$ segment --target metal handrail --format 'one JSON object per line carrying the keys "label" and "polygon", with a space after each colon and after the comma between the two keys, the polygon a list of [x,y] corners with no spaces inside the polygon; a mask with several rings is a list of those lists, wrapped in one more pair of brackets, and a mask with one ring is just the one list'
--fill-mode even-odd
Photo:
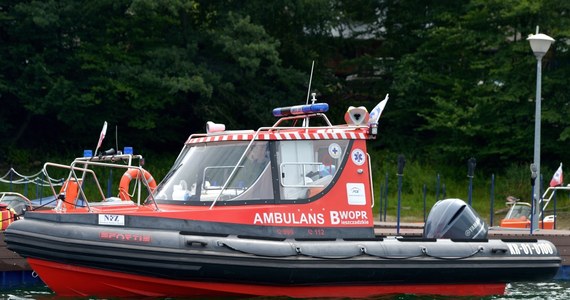
{"label": "metal handrail", "polygon": [[[48,167],[56,167],[70,170],[70,173],[67,179],[68,180],[72,178],[79,182],[84,180],[87,174],[91,174],[95,181],[96,186],[103,200],[105,197],[103,190],[95,172],[87,166],[96,166],[113,168],[132,169],[139,169],[139,174],[143,174],[143,166],[132,166],[133,159],[143,160],[142,156],[126,154],[127,155],[119,155],[77,158],[69,165],[58,164],[48,162],[44,164],[43,172],[49,177],[48,171]],[[160,210],[157,204],[152,191],[149,186],[149,182],[145,176],[141,176],[136,180],[141,180],[146,185],[150,198],[154,204],[156,210]],[[89,212],[92,211],[88,200],[84,190],[81,184],[77,185]],[[52,184],[49,185],[55,197],[57,197],[57,194]],[[140,205],[140,185],[139,187],[137,205]],[[116,163],[119,161],[126,161],[125,165]],[[81,176],[78,176],[77,172],[82,172]]]}

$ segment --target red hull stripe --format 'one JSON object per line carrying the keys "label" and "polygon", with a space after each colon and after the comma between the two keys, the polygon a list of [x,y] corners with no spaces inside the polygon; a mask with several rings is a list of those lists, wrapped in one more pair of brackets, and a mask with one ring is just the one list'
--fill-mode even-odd
{"label": "red hull stripe", "polygon": [[96,269],[74,266],[30,258],[28,262],[44,282],[59,296],[71,296],[128,297],[153,297],[226,296],[284,296],[298,298],[331,297],[338,298],[364,298],[382,295],[405,294],[454,296],[479,296],[500,295],[504,294],[506,285],[502,283],[486,284],[418,284],[386,285],[290,286],[278,286],[213,282],[185,281],[172,280],[113,272]]}

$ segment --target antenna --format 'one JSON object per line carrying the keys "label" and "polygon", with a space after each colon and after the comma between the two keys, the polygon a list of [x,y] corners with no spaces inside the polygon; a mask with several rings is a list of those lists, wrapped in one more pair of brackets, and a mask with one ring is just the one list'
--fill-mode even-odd
{"label": "antenna", "polygon": [[314,66],[314,61],[313,59],[312,64],[310,78],[309,83],[307,95],[306,102],[306,104],[308,104],[311,88],[313,74]]}
{"label": "antenna", "polygon": [[119,153],[118,142],[118,127],[116,124],[115,129],[116,146],[117,152],[118,154],[122,154],[123,153]]}

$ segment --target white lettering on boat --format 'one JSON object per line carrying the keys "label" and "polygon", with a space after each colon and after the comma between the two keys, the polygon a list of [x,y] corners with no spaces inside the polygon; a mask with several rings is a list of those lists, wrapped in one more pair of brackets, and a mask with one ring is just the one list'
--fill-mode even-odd
{"label": "white lettering on boat", "polygon": [[554,254],[554,250],[550,244],[546,243],[507,243],[508,248],[511,255],[549,255]]}
{"label": "white lettering on boat", "polygon": [[330,219],[326,221],[326,215],[322,213],[310,213],[288,212],[278,212],[256,213],[254,217],[253,224],[269,224],[302,225],[322,225],[326,224],[335,225],[368,225],[370,222],[366,211],[352,211],[349,210],[345,211],[330,211],[329,214]]}
{"label": "white lettering on boat", "polygon": [[369,224],[369,222],[366,211],[330,211],[330,220],[331,224],[336,225],[340,225],[338,224],[344,225],[365,224]]}
{"label": "white lettering on boat", "polygon": [[278,212],[271,212],[267,213],[256,213],[254,219],[254,224],[272,224],[305,225],[320,225],[325,224],[324,214],[320,213],[300,213],[288,212],[284,213]]}
{"label": "white lettering on boat", "polygon": [[99,214],[98,217],[98,224],[101,225],[125,226],[125,216],[123,215],[115,215],[103,214]]}

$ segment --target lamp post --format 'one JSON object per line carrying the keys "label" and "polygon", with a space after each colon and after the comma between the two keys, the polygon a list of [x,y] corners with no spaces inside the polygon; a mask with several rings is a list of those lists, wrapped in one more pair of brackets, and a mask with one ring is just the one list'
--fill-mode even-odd
{"label": "lamp post", "polygon": [[[538,174],[540,174],[540,147],[541,125],[541,80],[542,58],[547,52],[550,46],[555,40],[549,36],[539,33],[539,28],[537,25],[536,34],[530,34],[527,39],[537,60],[536,90],[535,124],[534,147],[534,164],[537,170]],[[535,180],[533,184],[534,196],[534,203],[533,220],[531,226],[531,231],[538,228],[539,212],[541,194],[540,187],[540,175],[537,176],[539,180]]]}

